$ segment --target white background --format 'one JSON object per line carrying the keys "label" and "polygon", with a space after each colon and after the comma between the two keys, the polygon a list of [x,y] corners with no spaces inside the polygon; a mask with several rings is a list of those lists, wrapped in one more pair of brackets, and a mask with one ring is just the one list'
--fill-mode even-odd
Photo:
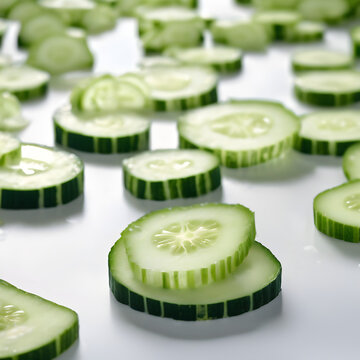
{"label": "white background", "polygon": [[[23,211],[1,211],[0,246],[0,277],[18,287],[74,309],[80,316],[80,341],[58,359],[64,360],[133,359],[219,359],[227,357],[253,359],[359,359],[360,297],[360,246],[329,238],[319,233],[313,225],[312,202],[317,193],[346,181],[338,158],[309,156],[291,152],[285,158],[252,168],[235,170],[223,169],[223,187],[210,195],[195,199],[159,203],[135,199],[124,191],[122,183],[121,156],[78,153],[86,164],[85,197],[55,209]],[[279,297],[261,309],[233,318],[206,322],[188,323],[158,318],[137,312],[115,301],[108,288],[107,255],[120,233],[127,225],[147,212],[167,206],[219,200],[226,203],[241,203],[256,212],[257,239],[272,250],[283,265],[283,290]],[[293,76],[290,70],[290,55],[295,46],[284,44],[275,44],[264,54],[245,54],[243,73],[222,80],[219,89],[221,101],[231,98],[261,98],[281,101],[299,115],[311,109],[303,106],[292,95]],[[134,69],[140,58],[140,47],[135,35],[135,22],[121,19],[116,30],[90,39],[90,45],[96,56],[96,72],[122,73]],[[55,83],[46,99],[24,105],[24,113],[31,121],[30,126],[19,135],[23,141],[52,145],[54,141],[51,117],[55,109],[66,101],[69,91],[63,90]],[[162,115],[155,118],[152,129],[152,148],[175,148],[177,144],[175,116]],[[235,7],[230,1],[204,0],[201,9],[209,15],[235,16]],[[325,42],[328,47],[350,51],[350,41],[345,31],[340,28],[328,31]],[[12,53],[14,46],[11,36],[6,40],[5,51]]]}

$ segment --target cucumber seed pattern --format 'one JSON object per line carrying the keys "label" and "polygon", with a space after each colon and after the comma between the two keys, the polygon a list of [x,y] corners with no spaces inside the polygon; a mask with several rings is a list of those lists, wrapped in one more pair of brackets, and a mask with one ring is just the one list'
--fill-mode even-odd
{"label": "cucumber seed pattern", "polygon": [[145,77],[146,82],[153,90],[162,91],[176,91],[181,90],[187,87],[191,83],[191,79],[190,75],[179,72],[180,73],[175,73],[173,70],[168,72],[161,69],[161,71],[150,74]]}
{"label": "cucumber seed pattern", "polygon": [[0,331],[5,331],[26,321],[27,317],[25,312],[17,307],[13,305],[10,304],[6,305],[0,303]]}
{"label": "cucumber seed pattern", "polygon": [[41,172],[44,172],[50,169],[50,165],[47,163],[39,160],[23,158],[19,164],[15,164],[11,166],[11,169],[16,171],[19,175],[24,176],[29,176],[37,174]]}
{"label": "cucumber seed pattern", "polygon": [[356,211],[360,213],[360,192],[359,194],[355,194],[350,196],[345,199],[345,205],[348,209]]}
{"label": "cucumber seed pattern", "polygon": [[193,161],[186,159],[169,160],[165,159],[157,159],[147,163],[147,167],[151,168],[150,169],[164,173],[168,173],[168,172],[172,173],[174,171],[182,171],[193,166]]}

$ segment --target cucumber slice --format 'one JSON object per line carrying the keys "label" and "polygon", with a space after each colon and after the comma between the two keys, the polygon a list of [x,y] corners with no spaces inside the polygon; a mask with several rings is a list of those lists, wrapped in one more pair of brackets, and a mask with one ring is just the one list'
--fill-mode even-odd
{"label": "cucumber slice", "polygon": [[337,23],[343,20],[348,14],[350,9],[347,0],[302,0],[299,4],[298,9],[304,18],[304,19],[323,22],[332,23]]}
{"label": "cucumber slice", "polygon": [[263,51],[268,46],[271,36],[271,32],[263,25],[253,21],[233,20],[217,20],[209,27],[214,40],[217,43],[223,44],[234,47],[238,47],[244,51]]}
{"label": "cucumber slice", "polygon": [[86,38],[76,37],[65,34],[59,34],[46,37],[41,40],[30,47],[27,63],[33,66],[46,71],[52,75],[60,75],[69,72],[91,69],[94,63],[94,58],[88,47]]}
{"label": "cucumber slice", "polygon": [[295,42],[309,42],[322,40],[324,36],[325,31],[325,27],[323,23],[319,22],[311,21],[301,21],[295,26],[293,35],[291,39],[288,39]]}
{"label": "cucumber slice", "polygon": [[6,209],[30,209],[52,207],[67,203],[75,199],[83,193],[83,165],[80,159],[74,155],[42,146],[27,144],[21,145],[21,159],[17,164],[13,164],[0,168],[0,207]]}
{"label": "cucumber slice", "polygon": [[312,49],[306,50],[299,51],[294,54],[292,58],[292,66],[295,71],[320,70],[338,70],[351,68],[353,65],[353,60],[352,56],[346,53],[331,50],[321,49]]}
{"label": "cucumber slice", "polygon": [[179,67],[153,68],[144,69],[141,73],[146,83],[150,87],[151,106],[154,111],[176,111],[185,110],[202,106],[213,103],[217,101],[217,75],[212,69],[208,68],[193,66],[183,66]]}
{"label": "cucumber slice", "polygon": [[265,11],[256,12],[253,16],[254,21],[258,22],[269,28],[275,40],[290,40],[293,36],[295,27],[301,20],[301,16],[298,12],[294,11],[280,10],[271,10]]}
{"label": "cucumber slice", "polygon": [[188,65],[203,65],[212,67],[217,71],[223,73],[235,72],[240,70],[242,66],[242,51],[236,48],[219,46],[209,48],[203,48],[201,47],[185,49],[173,48],[169,49],[166,53],[181,62]]}
{"label": "cucumber slice", "polygon": [[110,6],[106,5],[97,5],[95,8],[90,10],[85,13],[81,20],[81,24],[83,28],[85,28],[87,32],[92,34],[96,34],[113,29],[116,25],[118,17],[118,14]]}
{"label": "cucumber slice", "polygon": [[0,279],[0,359],[8,360],[33,359],[49,360],[55,358],[66,350],[78,339],[79,331],[78,317],[76,313],[68,308],[56,304],[38,296],[25,292]]}
{"label": "cucumber slice", "polygon": [[180,66],[180,62],[177,60],[171,57],[167,56],[149,56],[144,58],[143,58],[139,65],[141,69],[142,68],[160,67],[160,68],[169,66],[172,67],[176,66]]}
{"label": "cucumber slice", "polygon": [[351,35],[353,47],[353,53],[355,57],[360,57],[360,26],[353,28],[351,32]]}
{"label": "cucumber slice", "polygon": [[298,75],[295,81],[295,94],[300,100],[306,103],[322,106],[342,106],[350,104],[360,100],[360,72],[348,70],[341,70],[337,71],[324,71],[314,72]]}
{"label": "cucumber slice", "polygon": [[343,169],[344,173],[348,180],[355,180],[359,179],[360,181],[360,143],[357,143],[348,148],[345,153],[343,159]]}
{"label": "cucumber slice", "polygon": [[31,0],[25,0],[20,1],[17,1],[10,9],[7,17],[12,20],[15,20],[20,22],[21,23],[32,17],[35,17],[43,13],[43,9],[35,2]]}
{"label": "cucumber slice", "polygon": [[306,153],[320,155],[330,155],[339,156],[343,155],[347,148],[355,142],[360,141],[360,111],[356,110],[347,110],[343,111],[325,111],[312,113],[302,117],[301,129],[295,144],[295,148],[299,151]]}
{"label": "cucumber slice", "polygon": [[360,243],[360,180],[355,180],[350,182],[325,191],[319,194],[314,201],[314,217],[315,225],[319,231],[331,237],[342,240],[355,243]]}
{"label": "cucumber slice", "polygon": [[3,91],[0,95],[0,131],[18,131],[24,129],[28,125],[28,121],[22,117],[21,112],[21,106],[17,98],[9,93]]}
{"label": "cucumber slice", "polygon": [[143,199],[156,200],[166,200],[180,198],[196,197],[205,194],[218,188],[221,184],[221,177],[219,163],[217,157],[207,152],[199,150],[157,150],[143,153],[127,159],[123,161],[124,181],[124,185],[127,190],[136,197]]}
{"label": "cucumber slice", "polygon": [[7,134],[3,133],[0,132],[0,166],[4,166],[8,164],[11,164],[17,161],[20,157],[20,143],[18,140]]}
{"label": "cucumber slice", "polygon": [[55,139],[57,144],[67,147],[86,152],[107,154],[116,153],[122,153],[146,150],[149,148],[149,142],[150,122],[148,118],[135,113],[120,112],[89,117],[77,113],[71,112],[71,105],[65,105],[56,111],[54,117]]}
{"label": "cucumber slice", "polygon": [[250,249],[248,255],[232,274],[225,279],[200,288],[192,289],[170,289],[154,288],[139,281],[135,278],[127,258],[123,239],[120,239],[113,247],[109,255],[109,265],[110,287],[115,297],[119,302],[127,305],[135,310],[147,313],[155,316],[171,318],[184,321],[207,320],[236,316],[256,309],[270,302],[281,292],[281,265],[271,252],[259,243],[255,242]]}
{"label": "cucumber slice", "polygon": [[0,91],[6,91],[11,93],[17,97],[20,101],[24,101],[44,96],[46,94],[50,77],[48,73],[33,68],[29,66],[13,66],[9,67],[0,68]]}
{"label": "cucumber slice", "polygon": [[235,270],[246,256],[255,238],[255,229],[254,214],[248,209],[240,205],[210,204],[198,204],[190,206],[159,210],[148,214],[131,224],[122,232],[122,236],[130,264],[135,278],[144,283],[154,287],[161,287],[169,289],[183,289],[200,287],[224,278]]}
{"label": "cucumber slice", "polygon": [[280,156],[293,146],[295,137],[300,129],[300,123],[296,115],[278,103],[253,100],[254,101],[237,101],[210,106],[189,113],[179,119],[178,126],[181,148],[198,148],[213,152],[218,156],[222,165],[233,168],[250,166],[265,162]]}

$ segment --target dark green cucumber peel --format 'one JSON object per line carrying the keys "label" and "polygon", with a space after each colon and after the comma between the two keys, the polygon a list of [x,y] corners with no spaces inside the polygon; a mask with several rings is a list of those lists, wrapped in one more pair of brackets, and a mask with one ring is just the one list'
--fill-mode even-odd
{"label": "dark green cucumber peel", "polygon": [[306,138],[298,136],[296,139],[294,147],[297,151],[308,154],[319,155],[325,155],[342,156],[350,146],[356,143],[357,141],[332,142],[327,141],[317,140]]}
{"label": "dark green cucumber peel", "polygon": [[48,88],[48,83],[45,83],[38,87],[32,89],[16,90],[6,90],[16,96],[19,100],[20,101],[27,101],[43,97],[47,94]]}

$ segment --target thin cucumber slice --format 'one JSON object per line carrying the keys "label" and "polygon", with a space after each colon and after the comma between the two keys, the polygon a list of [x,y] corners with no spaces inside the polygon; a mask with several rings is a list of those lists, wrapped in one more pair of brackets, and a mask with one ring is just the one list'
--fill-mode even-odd
{"label": "thin cucumber slice", "polygon": [[142,59],[139,65],[140,68],[165,67],[169,66],[172,67],[181,65],[179,61],[171,57],[167,56],[149,56]]}
{"label": "thin cucumber slice", "polygon": [[301,128],[299,135],[296,140],[295,147],[297,150],[305,153],[320,155],[327,155],[342,156],[348,147],[360,140],[360,111],[356,110],[344,110],[342,111],[325,111],[312,113],[302,117]]}
{"label": "thin cucumber slice", "polygon": [[203,109],[196,110],[185,115],[178,121],[178,128],[181,148],[198,148],[213,152],[218,156],[222,165],[233,168],[250,166],[265,162],[280,156],[293,146],[294,140],[300,128],[300,123],[296,115],[278,103],[253,100],[254,101],[237,101],[209,106]]}
{"label": "thin cucumber slice", "polygon": [[215,46],[217,47],[205,48],[201,47],[184,49],[178,48],[172,48],[166,51],[167,54],[173,57],[182,63],[189,65],[203,65],[212,67],[216,71],[223,73],[235,72],[240,70],[242,66],[242,52],[240,49],[236,48],[220,46]]}
{"label": "thin cucumber slice", "polygon": [[324,106],[342,106],[351,104],[360,100],[360,72],[348,70],[340,70],[336,71],[324,71],[314,72],[298,75],[295,80],[295,95],[303,102],[315,105]]}
{"label": "thin cucumber slice", "polygon": [[149,142],[150,122],[148,118],[139,114],[126,112],[118,112],[111,114],[104,114],[91,117],[72,112],[70,105],[65,105],[56,111],[54,116],[55,139],[57,144],[67,147],[86,152],[107,154],[118,153],[122,153],[147,150],[149,147]]}
{"label": "thin cucumber slice", "polygon": [[355,243],[360,243],[360,180],[355,180],[339,186],[325,191],[317,196],[314,201],[314,217],[315,225],[319,231],[331,237],[342,240]]}
{"label": "thin cucumber slice", "polygon": [[43,13],[43,9],[35,2],[31,0],[21,0],[23,1],[18,1],[11,7],[7,16],[9,19],[18,21],[22,23],[28,19],[39,15]]}
{"label": "thin cucumber slice", "polygon": [[42,146],[27,144],[21,145],[21,158],[18,163],[0,167],[0,207],[6,209],[29,209],[53,207],[70,202],[80,196],[83,192],[83,164],[79,158],[74,155]]}
{"label": "thin cucumber slice", "polygon": [[210,204],[199,204],[190,206],[159,210],[148,214],[131,224],[122,233],[122,238],[125,244],[126,252],[135,278],[144,283],[154,287],[161,287],[169,289],[179,289],[196,288],[223,279],[237,268],[246,256],[255,238],[255,227],[254,214],[248,209],[240,205]]}
{"label": "thin cucumber slice", "polygon": [[271,38],[271,31],[264,25],[253,21],[241,20],[217,20],[209,27],[214,40],[217,43],[223,44],[234,47],[238,47],[244,51],[261,51],[265,50],[269,43]]}
{"label": "thin cucumber slice", "polygon": [[295,27],[301,20],[301,16],[298,12],[294,11],[284,10],[271,10],[265,11],[256,12],[253,16],[254,21],[258,22],[269,28],[275,40],[290,40],[293,36]]}
{"label": "thin cucumber slice", "polygon": [[350,9],[347,0],[303,0],[299,3],[298,10],[306,20],[318,21],[330,23],[337,23],[343,20],[348,14]]}
{"label": "thin cucumber slice", "polygon": [[156,200],[168,200],[178,198],[196,197],[205,194],[218,188],[221,184],[221,177],[219,163],[217,157],[207,152],[199,150],[158,150],[143,153],[127,159],[123,161],[124,181],[124,185],[127,190],[136,197],[143,199]]}
{"label": "thin cucumber slice", "polygon": [[113,247],[109,255],[109,265],[110,287],[115,297],[119,302],[129,306],[135,310],[147,313],[151,315],[185,321],[208,320],[236,316],[256,309],[270,302],[281,292],[281,265],[271,252],[259,243],[255,242],[250,249],[248,255],[232,274],[225,279],[200,288],[185,290],[154,288],[139,281],[135,278],[127,258],[123,239],[120,239]]}
{"label": "thin cucumber slice", "polygon": [[151,106],[154,111],[177,111],[191,109],[213,103],[217,101],[217,75],[212,69],[204,67],[192,66],[182,66],[180,67],[152,68],[144,69],[141,73],[146,83],[150,87]]}
{"label": "thin cucumber slice", "polygon": [[8,360],[33,359],[49,360],[55,358],[65,351],[78,339],[79,333],[79,323],[77,314],[68,308],[61,306],[37,296],[21,290],[0,279],[0,359]]}
{"label": "thin cucumber slice", "polygon": [[19,140],[16,139],[9,135],[5,133],[0,132],[0,166],[4,166],[8,164],[11,164],[17,161],[20,157],[20,144]]}
{"label": "thin cucumber slice", "polygon": [[118,18],[118,14],[110,6],[103,4],[105,5],[97,5],[95,8],[88,11],[84,14],[81,20],[81,25],[87,32],[92,34],[96,34],[110,30],[114,28],[116,24]]}
{"label": "thin cucumber slice", "polygon": [[351,32],[351,35],[353,47],[353,53],[355,57],[360,57],[360,26],[353,28]]}
{"label": "thin cucumber slice", "polygon": [[51,35],[40,40],[30,47],[27,63],[33,66],[46,71],[52,75],[58,75],[69,72],[91,69],[94,63],[94,59],[87,44],[86,38],[76,37],[65,34],[59,34],[57,35]]}
{"label": "thin cucumber slice", "polygon": [[342,52],[324,49],[312,49],[308,50],[297,51],[293,56],[292,59],[292,64],[293,70],[298,71],[323,70],[335,70],[348,69],[352,67],[354,62],[352,56],[346,53]]}
{"label": "thin cucumber slice", "polygon": [[5,92],[0,92],[0,131],[18,131],[24,129],[28,125],[28,121],[22,117],[21,112],[21,106],[19,100],[13,95],[9,93]]}
{"label": "thin cucumber slice", "polygon": [[295,26],[292,38],[288,40],[295,42],[308,42],[319,41],[323,39],[325,31],[325,27],[323,23],[319,22],[311,21],[301,21]]}
{"label": "thin cucumber slice", "polygon": [[28,66],[12,66],[10,67],[0,68],[0,91],[6,91],[11,93],[17,97],[21,101],[25,101],[44,96],[46,94],[50,77],[48,73]]}
{"label": "thin cucumber slice", "polygon": [[348,180],[355,180],[359,179],[360,181],[360,143],[356,143],[347,149],[344,155],[343,160],[343,170],[345,175]]}

